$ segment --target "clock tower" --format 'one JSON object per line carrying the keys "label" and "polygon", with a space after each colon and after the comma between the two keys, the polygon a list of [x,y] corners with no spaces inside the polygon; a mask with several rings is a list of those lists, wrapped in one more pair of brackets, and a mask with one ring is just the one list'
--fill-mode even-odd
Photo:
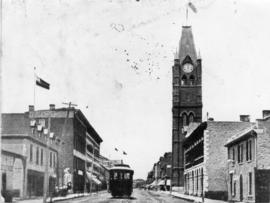
{"label": "clock tower", "polygon": [[202,122],[202,88],[201,83],[202,79],[201,60],[196,51],[193,38],[192,30],[191,26],[182,26],[182,33],[179,45],[179,50],[175,55],[174,64],[172,68],[172,86],[173,91],[172,114],[172,122],[173,120],[172,131],[172,186],[180,187],[184,187],[184,180],[183,175],[184,169],[184,165],[183,142],[185,137],[186,131],[187,126],[192,122]]}

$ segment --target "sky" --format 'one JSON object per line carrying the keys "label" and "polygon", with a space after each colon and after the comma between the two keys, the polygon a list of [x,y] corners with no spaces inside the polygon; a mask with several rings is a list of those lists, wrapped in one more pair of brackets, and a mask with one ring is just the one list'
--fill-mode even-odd
{"label": "sky", "polygon": [[[172,117],[171,113],[172,101],[172,68],[175,52],[178,48],[182,25],[186,25],[185,16],[186,0],[83,0],[4,0],[3,5],[2,34],[3,40],[3,51],[1,77],[2,95],[2,111],[7,113],[14,112],[24,112],[28,110],[28,105],[34,103],[34,66],[38,76],[51,84],[50,91],[36,87],[35,109],[46,109],[51,104],[56,104],[56,108],[63,106],[62,101],[76,103],[102,138],[101,153],[111,159],[124,159],[135,171],[135,178],[145,178],[155,162],[167,151],[171,151]],[[207,113],[216,120],[225,121],[238,121],[240,114],[250,114],[252,121],[262,117],[262,109],[269,109],[270,89],[268,82],[270,74],[270,37],[269,18],[270,2],[265,0],[258,1],[252,0],[192,0],[198,12],[189,11],[189,23],[192,27],[196,48],[201,53],[202,61],[203,120]],[[123,150],[128,153],[126,157],[121,154]],[[113,148],[118,148],[120,152],[116,152]]]}

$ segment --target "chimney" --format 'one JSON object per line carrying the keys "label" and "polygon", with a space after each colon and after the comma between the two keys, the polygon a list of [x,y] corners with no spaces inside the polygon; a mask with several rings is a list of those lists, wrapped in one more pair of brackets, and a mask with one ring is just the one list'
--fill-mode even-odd
{"label": "chimney", "polygon": [[245,122],[250,122],[250,115],[240,115],[240,121]]}
{"label": "chimney", "polygon": [[270,116],[270,110],[263,110],[262,114],[263,112],[263,119]]}
{"label": "chimney", "polygon": [[34,105],[29,105],[29,112],[35,111],[34,110]]}
{"label": "chimney", "polygon": [[50,110],[55,110],[55,104],[50,104],[49,107]]}
{"label": "chimney", "polygon": [[213,117],[209,117],[208,120],[209,121],[214,121],[214,118]]}

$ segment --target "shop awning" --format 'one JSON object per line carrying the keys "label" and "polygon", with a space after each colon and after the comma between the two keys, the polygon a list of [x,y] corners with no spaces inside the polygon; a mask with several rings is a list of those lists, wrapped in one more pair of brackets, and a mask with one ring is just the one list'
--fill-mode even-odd
{"label": "shop awning", "polygon": [[100,185],[102,184],[100,180],[99,181],[95,175],[91,175],[91,173],[90,172],[86,172],[87,174],[87,176],[89,180],[94,182],[95,184]]}
{"label": "shop awning", "polygon": [[156,180],[154,181],[149,185],[152,186],[156,186],[158,182]]}
{"label": "shop awning", "polygon": [[169,179],[166,180],[166,185],[169,186],[171,185],[171,180]]}
{"label": "shop awning", "polygon": [[165,181],[164,180],[160,180],[158,183],[159,186],[164,185],[165,185]]}

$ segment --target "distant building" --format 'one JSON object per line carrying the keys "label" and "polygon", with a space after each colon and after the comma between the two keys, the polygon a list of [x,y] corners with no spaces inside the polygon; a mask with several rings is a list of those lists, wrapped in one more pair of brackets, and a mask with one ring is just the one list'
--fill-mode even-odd
{"label": "distant building", "polygon": [[163,154],[165,155],[161,157],[160,158],[158,162],[154,164],[152,169],[148,174],[146,182],[146,184],[151,184],[151,185],[163,190],[169,190],[169,188],[171,185],[170,179],[171,177],[171,170],[172,154],[171,152],[167,152]]}
{"label": "distant building", "polygon": [[172,68],[172,99],[172,119],[173,123],[172,128],[172,186],[179,187],[184,187],[184,157],[183,144],[185,136],[185,128],[192,122],[202,122],[202,65],[200,56],[197,54],[196,50],[191,26],[182,26],[182,33],[179,45],[179,51],[175,55],[174,64]]}
{"label": "distant building", "polygon": [[[7,156],[7,159],[12,160],[16,159],[16,164],[22,165],[19,162],[25,163],[22,170],[22,166],[13,166],[15,167],[12,174],[6,170],[6,172],[2,178],[3,182],[6,182],[8,188],[10,184],[13,184],[12,188],[16,190],[20,197],[41,196],[43,193],[43,185],[45,166],[46,141],[45,136],[50,137],[45,132],[48,127],[48,121],[42,120],[34,120],[28,112],[24,113],[16,113],[2,114],[2,148],[4,152],[3,156]],[[55,187],[57,174],[58,152],[59,144],[57,140],[51,139],[48,153],[49,163],[48,171],[49,175],[49,184],[51,189]],[[8,176],[19,177],[12,179],[13,183],[7,181],[10,180]],[[21,177],[21,173],[23,173],[23,177]],[[22,161],[20,161],[20,156]],[[31,111],[32,107],[30,107]]]}
{"label": "distant building", "polygon": [[202,123],[192,123],[187,130],[186,138],[184,142],[185,166],[184,175],[185,185],[184,189],[186,194],[198,196],[202,196],[203,195],[208,198],[226,200],[228,195],[227,186],[228,179],[227,174],[228,169],[227,156],[227,151],[224,145],[229,138],[248,129],[255,124],[248,122],[237,122],[207,121]]}
{"label": "distant building", "polygon": [[249,128],[229,138],[225,145],[228,150],[228,186],[229,200],[234,201],[248,202],[265,203],[270,203],[270,131],[270,111],[263,111],[263,119],[257,119],[257,123]]}

